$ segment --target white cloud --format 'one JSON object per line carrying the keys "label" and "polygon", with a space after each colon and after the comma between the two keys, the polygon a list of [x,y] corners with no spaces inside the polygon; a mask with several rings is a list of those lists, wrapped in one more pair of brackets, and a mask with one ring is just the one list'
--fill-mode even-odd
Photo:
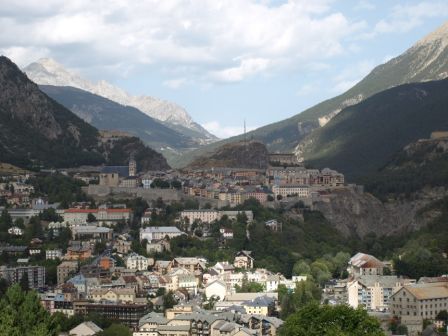
{"label": "white cloud", "polygon": [[[225,126],[221,125],[218,121],[211,121],[209,122],[203,123],[202,126],[203,127],[208,131],[218,137],[223,139],[242,134],[244,133],[244,127],[243,125],[237,126]],[[246,126],[246,131],[248,132],[257,128],[259,126]]]}
{"label": "white cloud", "polygon": [[238,82],[242,80],[247,77],[251,76],[263,71],[268,67],[270,62],[268,59],[258,58],[242,59],[239,65],[235,67],[228,68],[223,70],[215,71],[210,73],[210,77],[215,80],[221,82]]}
{"label": "white cloud", "polygon": [[425,20],[440,17],[448,17],[448,2],[445,0],[438,0],[436,1],[422,1],[416,4],[396,5],[392,8],[390,15],[386,18],[381,20],[376,23],[372,31],[361,35],[361,38],[372,38],[380,34],[391,33],[406,33],[417,27],[421,26]]}
{"label": "white cloud", "polygon": [[49,55],[61,62],[77,68],[111,68],[125,60],[136,70],[141,65],[150,64],[180,72],[178,76],[194,81],[238,82],[260,73],[282,71],[325,61],[344,52],[346,37],[365,28],[365,23],[361,21],[350,21],[347,17],[331,8],[332,0],[290,0],[281,4],[271,1],[247,0],[229,0],[225,1],[207,0],[200,1],[168,0],[161,1],[155,0],[138,1],[114,0],[40,1],[38,7],[35,1],[26,0],[4,4],[0,16],[0,50],[13,47],[27,49],[22,54],[31,54],[36,50],[48,50]]}

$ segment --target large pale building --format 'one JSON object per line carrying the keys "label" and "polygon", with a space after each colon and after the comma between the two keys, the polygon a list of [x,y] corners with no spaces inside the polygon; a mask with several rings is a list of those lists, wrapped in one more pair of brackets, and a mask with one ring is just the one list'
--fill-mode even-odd
{"label": "large pale building", "polygon": [[187,222],[191,224],[196,221],[200,221],[204,223],[209,223],[219,219],[220,217],[219,211],[215,210],[211,210],[205,209],[203,210],[185,210],[181,212],[181,218],[189,221]]}
{"label": "large pale building", "polygon": [[106,301],[111,302],[117,303],[121,302],[124,303],[128,302],[131,303],[135,302],[136,295],[134,289],[130,288],[114,288],[110,289],[95,289],[90,292],[88,298],[96,302]]}
{"label": "large pale building", "polygon": [[429,283],[406,285],[394,294],[391,296],[391,313],[401,318],[412,317],[420,317],[418,318],[434,321],[439,312],[444,310],[448,310],[448,282],[436,282],[434,283]]}
{"label": "large pale building", "polygon": [[19,283],[25,275],[28,279],[28,284],[29,288],[39,289],[45,287],[45,267],[39,266],[30,266],[26,266],[10,267],[4,266],[0,266],[0,277],[6,280],[11,284],[15,283]]}
{"label": "large pale building", "polygon": [[149,227],[140,229],[140,241],[144,240],[145,239],[149,242],[153,241],[154,240],[158,240],[163,239],[168,236],[170,239],[181,235],[185,234],[184,232],[180,231],[177,227],[171,226],[160,226],[158,227]]}
{"label": "large pale building", "polygon": [[101,225],[104,224],[108,225],[115,224],[118,222],[128,222],[132,220],[132,210],[124,208],[111,208],[101,207],[97,209],[83,209],[73,208],[64,210],[62,216],[65,222],[72,226],[81,225],[86,224],[89,214],[93,215],[98,223]]}
{"label": "large pale building", "polygon": [[310,193],[310,187],[305,185],[275,185],[272,187],[272,191],[275,197],[278,197],[279,195],[283,197],[294,196],[301,198],[305,198],[309,197]]}
{"label": "large pale building", "polygon": [[415,280],[399,278],[396,276],[364,275],[362,275],[347,283],[348,304],[357,309],[358,306],[362,306],[366,309],[371,311],[378,310],[389,309],[390,297],[396,292],[404,286],[415,282]]}
{"label": "large pale building", "polygon": [[216,220],[220,220],[223,216],[227,216],[231,220],[236,220],[239,214],[244,214],[249,222],[253,222],[253,213],[251,210],[241,211],[223,211],[204,209],[199,210],[185,210],[181,212],[181,219],[188,219],[188,223],[192,224],[193,222],[198,221],[205,223],[210,223]]}

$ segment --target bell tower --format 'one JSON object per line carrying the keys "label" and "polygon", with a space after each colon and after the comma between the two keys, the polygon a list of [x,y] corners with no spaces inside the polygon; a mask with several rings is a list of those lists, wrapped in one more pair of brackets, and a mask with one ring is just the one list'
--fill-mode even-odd
{"label": "bell tower", "polygon": [[134,156],[133,152],[130,156],[129,165],[129,176],[131,177],[136,176],[137,172],[137,165],[136,161],[134,157]]}

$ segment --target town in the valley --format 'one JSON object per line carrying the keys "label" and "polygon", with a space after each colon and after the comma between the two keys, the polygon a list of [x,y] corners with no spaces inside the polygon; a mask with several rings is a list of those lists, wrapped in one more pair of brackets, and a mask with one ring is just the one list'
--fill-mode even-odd
{"label": "town in the valley", "polygon": [[[197,170],[141,171],[132,156],[127,166],[84,167],[35,173],[28,171],[4,173],[1,178],[0,188],[1,206],[0,229],[1,286],[6,287],[17,282],[22,288],[38,290],[41,304],[50,314],[62,314],[71,326],[65,335],[95,335],[103,329],[95,321],[106,319],[130,329],[134,336],[275,336],[289,314],[303,301],[314,301],[331,305],[346,304],[354,308],[362,308],[379,321],[386,332],[391,334],[391,323],[406,328],[409,335],[416,335],[429,325],[444,326],[443,314],[448,308],[448,276],[413,278],[398,275],[392,260],[382,260],[364,251],[327,253],[315,261],[296,253],[291,260],[280,265],[283,252],[279,239],[287,239],[283,233],[315,212],[314,205],[345,188],[363,194],[363,186],[346,184],[342,173],[329,169],[306,169],[293,154],[270,154],[268,169],[214,168]],[[248,250],[261,235],[266,245]]]}

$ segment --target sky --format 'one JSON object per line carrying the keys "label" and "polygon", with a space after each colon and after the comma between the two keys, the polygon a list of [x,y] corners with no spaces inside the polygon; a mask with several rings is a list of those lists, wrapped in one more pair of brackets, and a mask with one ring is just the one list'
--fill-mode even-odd
{"label": "sky", "polygon": [[423,1],[357,0],[157,0],[77,0],[73,1],[55,0],[0,0],[0,51],[22,67],[42,57],[51,57],[68,68],[93,81],[106,80],[130,93],[148,95],[172,101],[184,107],[195,120],[217,136],[223,138],[242,133],[245,119],[248,130],[290,117],[321,101],[342,93],[366,75],[376,66],[399,55],[424,36],[434,30],[448,19],[448,0]]}

